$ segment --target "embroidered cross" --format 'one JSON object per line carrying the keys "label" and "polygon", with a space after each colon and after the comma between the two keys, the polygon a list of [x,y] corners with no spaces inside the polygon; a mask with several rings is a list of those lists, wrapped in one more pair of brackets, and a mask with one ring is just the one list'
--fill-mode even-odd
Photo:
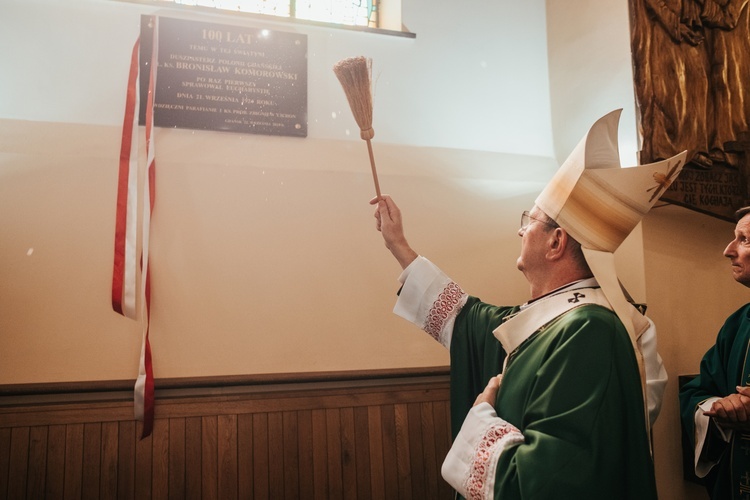
{"label": "embroidered cross", "polygon": [[744,452],[745,456],[749,456],[748,455],[750,451],[750,446],[747,445],[749,444],[743,443],[741,446],[742,451]]}
{"label": "embroidered cross", "polygon": [[750,475],[746,470],[741,474],[740,478],[739,485],[738,483],[740,499],[746,500],[750,499]]}
{"label": "embroidered cross", "polygon": [[750,499],[750,486],[748,485],[749,481],[748,482],[749,476],[747,471],[741,475],[740,482],[738,486],[739,499],[746,500]]}
{"label": "embroidered cross", "polygon": [[653,178],[657,185],[646,190],[648,192],[655,190],[649,200],[650,202],[659,197],[662,193],[668,189],[679,172],[678,171],[681,162],[677,162],[671,166],[666,174],[658,172],[653,173]]}
{"label": "embroidered cross", "polygon": [[571,303],[576,303],[580,302],[579,298],[585,298],[585,295],[574,291],[573,298],[568,299],[568,302]]}

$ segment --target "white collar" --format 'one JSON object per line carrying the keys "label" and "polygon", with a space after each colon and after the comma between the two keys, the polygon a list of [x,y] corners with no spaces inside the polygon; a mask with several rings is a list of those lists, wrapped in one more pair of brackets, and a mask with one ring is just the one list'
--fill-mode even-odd
{"label": "white collar", "polygon": [[[537,331],[552,320],[569,310],[585,304],[597,304],[609,309],[613,309],[593,277],[568,284],[523,305],[518,313],[508,316],[504,322],[493,331],[494,336],[500,341],[507,354],[506,359],[526,340]],[[545,307],[533,307],[541,304]]]}
{"label": "white collar", "polygon": [[572,289],[583,288],[597,288],[599,287],[598,283],[594,277],[590,277],[575,281],[572,282],[555,289],[535,299],[532,299],[520,306],[520,309],[523,310],[541,301],[559,293],[562,293]]}

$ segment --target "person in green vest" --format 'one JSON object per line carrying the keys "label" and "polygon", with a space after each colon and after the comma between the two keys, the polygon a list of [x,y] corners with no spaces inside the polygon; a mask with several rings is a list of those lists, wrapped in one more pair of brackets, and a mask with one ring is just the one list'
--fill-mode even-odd
{"label": "person in green vest", "polygon": [[400,290],[394,312],[422,328],[449,349],[451,362],[451,422],[455,439],[440,471],[446,481],[465,498],[542,499],[652,499],[657,497],[648,426],[658,412],[666,375],[657,353],[654,324],[629,302],[616,274],[613,253],[682,169],[686,153],[646,166],[620,168],[617,135],[620,110],[605,115],[594,124],[521,220],[521,250],[516,265],[529,282],[531,299],[523,305],[502,307],[489,304],[467,294],[435,265],[412,249],[404,235],[401,211],[388,194],[374,199],[376,224],[386,245],[403,269]]}
{"label": "person in green vest", "polygon": [[[750,415],[750,360],[747,355],[750,345],[750,304],[746,304],[730,316],[719,331],[715,344],[707,351],[701,361],[699,375],[683,386],[679,395],[683,427],[694,449],[694,462],[695,474],[704,481],[712,499],[750,499]],[[734,280],[750,288],[750,206],[738,210],[735,215],[737,222],[733,238],[724,251],[724,256],[730,259]]]}

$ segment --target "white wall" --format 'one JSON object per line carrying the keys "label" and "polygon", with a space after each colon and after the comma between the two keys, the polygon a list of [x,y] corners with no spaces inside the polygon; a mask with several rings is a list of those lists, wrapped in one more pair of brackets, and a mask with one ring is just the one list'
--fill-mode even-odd
{"label": "white wall", "polygon": [[374,145],[381,186],[402,205],[410,241],[474,294],[495,302],[518,303],[527,298],[527,284],[516,268],[518,220],[554,170],[548,103],[544,10],[541,1],[449,4],[423,1],[403,2],[403,23],[418,35],[415,39],[264,21],[237,16],[193,15],[182,9],[160,9],[109,0],[1,0],[0,43],[13,49],[0,52],[0,255],[0,383],[135,379],[141,340],[139,325],[111,311],[110,295],[117,165],[129,59],[143,13],[298,32],[308,34],[309,135],[306,139],[172,129],[157,129],[157,199],[150,242],[153,295],[151,338],[156,378],[446,365],[448,354],[428,337],[391,313],[400,269],[382,245],[368,202],[374,193],[366,151],[332,67],[340,58],[359,54],[373,57],[375,78]]}
{"label": "white wall", "polygon": [[139,32],[139,15],[152,14],[302,33],[308,34],[309,128],[310,138],[358,139],[345,98],[330,68],[341,58],[362,54],[372,58],[375,84],[374,124],[378,142],[501,152],[538,156],[552,155],[549,111],[544,4],[541,0],[525,2],[431,2],[424,0],[402,2],[402,22],[417,38],[369,34],[254,19],[245,16],[194,14],[185,9],[151,8],[144,5],[108,0],[0,0],[0,43],[8,49],[0,52],[0,62],[5,72],[0,84],[0,118],[120,126],[130,52]]}
{"label": "white wall", "polygon": [[[701,357],[712,343],[725,317],[749,299],[747,290],[731,280],[729,264],[721,253],[731,238],[733,224],[693,212],[681,207],[656,205],[616,254],[623,269],[627,260],[636,266],[619,274],[636,299],[647,301],[649,315],[657,324],[659,349],[669,376],[661,414],[653,429],[654,452],[659,498],[666,500],[697,500],[707,498],[704,488],[682,479],[682,455],[678,399],[678,375],[697,373]],[[561,159],[580,138],[576,130],[595,119],[602,109],[624,108],[620,129],[620,151],[622,165],[637,165],[638,138],[635,115],[628,7],[628,0],[547,0],[551,105],[556,155]]]}
{"label": "white wall", "polygon": [[665,393],[662,413],[654,428],[655,460],[661,498],[679,500],[701,500],[707,498],[704,488],[682,480],[681,443],[678,396],[678,376],[698,374],[700,360],[708,348],[715,342],[719,329],[729,315],[750,300],[748,289],[732,280],[730,262],[721,254],[733,236],[734,224],[675,206],[666,206],[650,212],[643,222],[646,258],[646,282],[649,296],[650,314],[658,326],[660,351],[670,378]]}
{"label": "white wall", "polygon": [[[237,16],[208,16],[109,0],[0,0],[0,190],[0,384],[135,378],[141,338],[137,324],[112,312],[109,304],[117,163],[129,55],[144,13],[298,32],[308,34],[309,78],[309,137],[305,139],[162,129],[157,130],[158,196],[152,241],[154,296],[152,335],[156,378],[167,377],[429,366],[448,363],[444,350],[391,313],[399,268],[383,247],[368,202],[373,192],[366,152],[331,66],[344,56],[372,56],[375,74],[374,145],[382,189],[394,195],[403,208],[409,240],[472,293],[495,303],[517,303],[527,298],[527,284],[515,268],[518,218],[595,118],[614,108],[624,107],[620,136],[622,164],[634,164],[637,144],[628,33],[627,0],[457,1],[402,0],[403,24],[418,36],[414,39],[263,21]],[[659,324],[662,352],[671,380],[654,439],[660,499],[703,498],[701,491],[682,482],[676,415],[676,375],[693,371],[726,314],[746,297],[742,288],[722,278],[716,224],[730,225],[674,207],[655,210],[617,254],[626,284]],[[702,323],[685,336],[698,310]],[[718,285],[698,286],[715,275]],[[696,250],[679,250],[684,239]]]}
{"label": "white wall", "polygon": [[[623,108],[619,128],[619,145],[621,165],[625,167],[636,165],[638,146],[636,135],[633,80],[631,65],[628,7],[627,0],[577,0],[573,3],[563,0],[547,0],[548,38],[551,114],[554,133],[554,150],[558,163],[562,163],[594,121],[611,110]],[[647,300],[643,272],[643,242],[640,224],[616,252],[618,271],[621,280],[636,301]]]}

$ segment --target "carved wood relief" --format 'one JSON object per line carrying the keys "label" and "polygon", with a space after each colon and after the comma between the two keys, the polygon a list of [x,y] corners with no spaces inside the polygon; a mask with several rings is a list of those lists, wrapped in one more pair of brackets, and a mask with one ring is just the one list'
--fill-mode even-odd
{"label": "carved wood relief", "polygon": [[727,220],[733,220],[734,211],[749,203],[748,175],[750,167],[750,21],[746,0],[629,0],[631,19],[631,43],[641,143],[640,162],[644,164],[669,157],[683,150],[688,150],[688,165],[661,199]]}

